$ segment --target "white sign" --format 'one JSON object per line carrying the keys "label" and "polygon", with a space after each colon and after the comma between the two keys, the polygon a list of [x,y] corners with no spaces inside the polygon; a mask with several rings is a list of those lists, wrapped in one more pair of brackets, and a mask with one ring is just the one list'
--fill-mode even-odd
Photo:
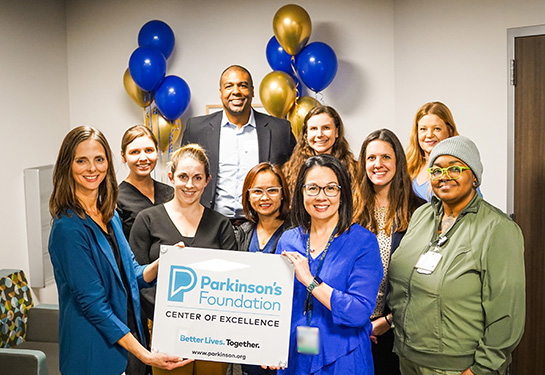
{"label": "white sign", "polygon": [[287,367],[294,279],[293,266],[286,257],[280,255],[172,246],[161,246],[161,252],[156,294],[152,342],[152,350],[189,358],[221,362],[279,366]]}

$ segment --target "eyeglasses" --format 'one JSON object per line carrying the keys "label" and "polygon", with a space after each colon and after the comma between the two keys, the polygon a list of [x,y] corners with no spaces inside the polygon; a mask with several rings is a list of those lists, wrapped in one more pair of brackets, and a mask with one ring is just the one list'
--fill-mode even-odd
{"label": "eyeglasses", "polygon": [[329,184],[323,187],[321,187],[315,184],[307,184],[302,186],[305,193],[309,196],[316,196],[323,190],[325,195],[328,197],[335,197],[339,194],[341,187],[341,186],[334,184]]}
{"label": "eyeglasses", "polygon": [[458,166],[453,165],[446,168],[434,167],[428,169],[428,171],[432,180],[437,180],[441,179],[445,174],[448,179],[453,179],[455,180],[460,178],[463,171],[472,169],[468,167]]}
{"label": "eyeglasses", "polygon": [[258,198],[262,197],[265,193],[270,197],[274,197],[278,196],[281,192],[282,187],[270,187],[265,189],[259,188],[252,188],[248,189],[249,193],[252,197]]}

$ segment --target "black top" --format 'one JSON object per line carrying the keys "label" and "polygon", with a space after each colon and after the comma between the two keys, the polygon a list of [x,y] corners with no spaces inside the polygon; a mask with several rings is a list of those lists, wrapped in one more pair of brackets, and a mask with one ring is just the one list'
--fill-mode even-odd
{"label": "black top", "polygon": [[[187,247],[194,247],[233,250],[237,249],[234,231],[229,220],[225,216],[205,207],[194,238],[190,238],[182,236],[170,218],[163,204],[143,210],[137,216],[130,234],[129,243],[137,261],[142,265],[150,263],[159,258],[160,245],[174,245],[182,240]],[[143,311],[149,319],[153,319],[153,308],[155,297],[155,287],[141,290]]]}
{"label": "black top", "polygon": [[165,203],[171,200],[174,195],[174,189],[168,185],[154,180],[154,203],[149,200],[149,198],[144,195],[134,186],[126,181],[122,181],[119,186],[119,191],[117,205],[117,211],[121,220],[125,236],[129,241],[129,234],[137,214],[144,209]]}
{"label": "black top", "polygon": [[124,286],[127,294],[127,325],[131,331],[138,341],[142,342],[142,338],[139,337],[137,325],[136,318],[132,302],[131,289],[129,285],[128,279],[126,275],[124,266],[121,257],[119,246],[111,222],[107,224],[108,233],[101,229],[102,231],[108,241],[110,245]]}

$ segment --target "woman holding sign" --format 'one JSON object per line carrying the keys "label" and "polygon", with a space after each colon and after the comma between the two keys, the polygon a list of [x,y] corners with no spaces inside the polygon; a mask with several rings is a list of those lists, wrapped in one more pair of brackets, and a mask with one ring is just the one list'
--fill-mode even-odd
{"label": "woman holding sign", "polygon": [[[181,243],[189,247],[224,249],[237,249],[234,232],[230,222],[226,217],[200,204],[200,199],[205,187],[210,179],[209,165],[205,152],[199,145],[189,144],[182,147],[172,154],[170,168],[168,175],[175,188],[174,198],[167,203],[146,209],[139,213],[135,221],[130,234],[130,243],[133,249],[136,259],[141,265],[154,261],[158,258],[161,245],[173,245]],[[188,374],[224,375],[228,365],[224,363],[203,361],[197,361],[193,364],[175,373]],[[143,305],[146,316],[152,321],[155,299],[155,288],[143,292]],[[154,368],[154,373],[158,373]]]}
{"label": "woman holding sign", "polygon": [[158,261],[142,267],[136,262],[123,233],[121,222],[115,210],[117,186],[110,147],[103,134],[94,128],[81,126],[69,131],[60,148],[53,175],[53,190],[48,207],[54,220],[48,244],[59,295],[60,321],[59,341],[60,347],[60,371],[66,375],[99,374],[118,375],[124,373],[131,374],[142,374],[146,371],[142,363],[168,369],[182,366],[189,362],[175,356],[150,352],[140,343],[144,341],[142,322],[136,317],[140,311],[139,288],[148,287],[157,277]]}
{"label": "woman holding sign", "polygon": [[352,211],[352,195],[349,175],[346,169],[338,159],[330,155],[320,155],[307,159],[298,174],[292,204],[292,223],[298,227],[283,233],[277,247],[294,264],[296,277],[294,293],[288,366],[278,374],[373,374],[373,363],[369,338],[372,328],[370,317],[374,309],[376,297],[383,273],[377,238],[369,231],[356,224],[351,225]]}

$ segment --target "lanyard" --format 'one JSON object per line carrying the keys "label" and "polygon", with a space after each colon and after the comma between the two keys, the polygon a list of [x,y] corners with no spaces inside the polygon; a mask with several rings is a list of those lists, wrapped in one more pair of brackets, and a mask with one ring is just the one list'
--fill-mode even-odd
{"label": "lanyard", "polygon": [[[307,317],[307,325],[310,326],[310,322],[312,317],[313,303],[313,297],[311,292],[307,291],[304,307],[304,313]],[[315,273],[314,277],[318,276],[321,269],[323,265],[325,257],[337,231],[337,225],[332,232],[326,246],[322,252],[321,256],[316,273]],[[310,228],[308,234],[306,245],[306,256],[310,267]]]}

